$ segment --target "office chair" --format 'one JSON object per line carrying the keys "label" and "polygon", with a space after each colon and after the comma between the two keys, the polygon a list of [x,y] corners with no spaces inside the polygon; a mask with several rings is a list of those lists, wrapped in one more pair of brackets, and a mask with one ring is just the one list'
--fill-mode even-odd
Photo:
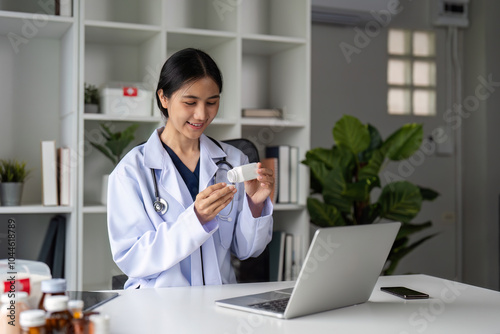
{"label": "office chair", "polygon": [[[250,258],[246,260],[240,260],[232,255],[231,262],[235,272],[237,282],[242,283],[261,282],[265,282],[269,281],[269,251],[268,245],[261,255],[255,258]],[[223,142],[231,145],[241,150],[248,158],[250,163],[255,162],[259,162],[259,154],[257,148],[254,143],[247,139],[239,138],[240,139],[223,140]]]}

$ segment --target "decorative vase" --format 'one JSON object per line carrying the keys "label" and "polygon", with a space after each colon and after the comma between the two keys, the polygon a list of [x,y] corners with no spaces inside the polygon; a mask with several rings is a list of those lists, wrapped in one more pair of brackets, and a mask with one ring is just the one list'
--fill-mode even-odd
{"label": "decorative vase", "polygon": [[102,179],[101,198],[101,204],[106,205],[107,205],[107,198],[108,186],[108,182],[109,174],[105,174],[107,175],[103,175]]}
{"label": "decorative vase", "polygon": [[20,205],[22,195],[23,183],[21,182],[2,182],[0,185],[0,200],[2,206],[16,206]]}
{"label": "decorative vase", "polygon": [[87,113],[97,113],[99,112],[99,108],[98,104],[85,104],[84,107],[84,112]]}

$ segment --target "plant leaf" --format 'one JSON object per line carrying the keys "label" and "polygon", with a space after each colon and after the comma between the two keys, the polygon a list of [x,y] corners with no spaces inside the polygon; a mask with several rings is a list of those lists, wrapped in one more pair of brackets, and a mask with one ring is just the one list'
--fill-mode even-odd
{"label": "plant leaf", "polygon": [[109,152],[107,148],[99,144],[98,144],[91,142],[91,145],[95,148],[97,149],[107,157],[115,164],[117,164],[118,161],[115,160],[115,156],[111,153]]}
{"label": "plant leaf", "polygon": [[417,215],[421,208],[422,198],[418,187],[406,181],[399,181],[386,185],[383,189],[378,201],[381,206],[381,217],[396,221],[406,223],[412,220]]}
{"label": "plant leaf", "polygon": [[312,222],[316,225],[321,227],[338,226],[345,225],[342,216],[336,207],[327,204],[322,202],[315,198],[308,197],[307,202],[307,207],[310,214],[310,218]]}
{"label": "plant leaf", "polygon": [[384,275],[391,275],[394,271],[401,259],[412,251],[420,245],[433,237],[438,234],[432,234],[421,239],[408,246],[404,247],[400,247],[396,249],[391,250],[388,260],[390,263],[388,268],[384,270]]}
{"label": "plant leaf", "polygon": [[423,200],[432,201],[436,199],[439,195],[440,194],[432,189],[428,188],[419,187],[422,197]]}
{"label": "plant leaf", "polygon": [[368,162],[371,158],[373,152],[381,146],[383,142],[382,138],[379,133],[377,129],[370,124],[366,124],[369,132],[370,138],[370,143],[368,148],[358,154],[358,158],[359,162],[364,163]]}
{"label": "plant leaf", "polygon": [[322,163],[327,167],[331,169],[332,168],[334,167],[334,162],[333,151],[332,149],[320,148],[315,148],[306,152],[306,158],[302,163],[309,166],[312,161],[316,161]]}
{"label": "plant leaf", "polygon": [[358,179],[366,179],[376,177],[378,178],[378,175],[380,171],[382,165],[385,159],[385,155],[381,149],[378,149],[373,152],[369,161],[368,160],[368,164],[359,169],[358,174]]}
{"label": "plant leaf", "polygon": [[370,224],[374,222],[380,214],[380,205],[377,203],[376,203],[365,206],[362,211],[362,214],[358,223],[361,224]]}
{"label": "plant leaf", "polygon": [[323,192],[323,196],[325,203],[336,206],[339,211],[343,212],[350,213],[352,208],[352,201],[345,197],[344,194],[346,190],[346,182],[344,178],[340,169],[332,169],[327,175],[325,179]]}
{"label": "plant leaf", "polygon": [[346,183],[346,190],[342,193],[345,197],[353,201],[359,201],[364,202],[368,200],[370,192],[373,187],[373,183],[377,182],[378,178],[370,178],[368,179],[364,179],[357,182],[351,183]]}
{"label": "plant leaf", "polygon": [[383,146],[387,151],[387,156],[390,160],[397,161],[406,159],[412,156],[419,148],[422,142],[423,136],[423,128],[421,124],[412,123],[410,124],[406,124],[396,131],[384,142]]}
{"label": "plant leaf", "polygon": [[333,135],[336,145],[342,145],[348,148],[352,153],[357,154],[367,149],[370,144],[370,135],[367,126],[362,124],[357,118],[348,115],[344,115],[335,125],[333,129]]}
{"label": "plant leaf", "polygon": [[431,227],[432,226],[432,222],[430,221],[426,221],[428,222],[418,224],[406,223],[402,224],[397,236],[398,238],[405,237]]}

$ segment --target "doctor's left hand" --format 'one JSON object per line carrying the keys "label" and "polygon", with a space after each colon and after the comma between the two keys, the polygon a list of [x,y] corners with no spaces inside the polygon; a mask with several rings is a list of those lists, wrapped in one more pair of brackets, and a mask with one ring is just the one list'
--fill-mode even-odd
{"label": "doctor's left hand", "polygon": [[[263,168],[261,163],[259,162],[257,171],[258,175],[257,179],[252,180],[244,182],[246,194],[248,195],[253,205],[258,206],[256,211],[259,211],[258,214],[260,217],[260,212],[258,209],[262,210],[264,201],[269,197],[274,186],[275,179],[272,170],[267,168]],[[255,212],[253,217],[256,217]],[[254,212],[254,210],[251,211]]]}

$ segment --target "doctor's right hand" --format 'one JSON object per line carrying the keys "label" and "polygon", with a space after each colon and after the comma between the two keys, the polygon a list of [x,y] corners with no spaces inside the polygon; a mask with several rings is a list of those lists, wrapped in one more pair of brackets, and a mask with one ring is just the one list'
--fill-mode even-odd
{"label": "doctor's right hand", "polygon": [[218,213],[226,207],[232,200],[237,189],[231,185],[226,187],[226,183],[218,183],[208,187],[197,195],[194,204],[194,210],[198,218],[203,225],[214,219]]}

